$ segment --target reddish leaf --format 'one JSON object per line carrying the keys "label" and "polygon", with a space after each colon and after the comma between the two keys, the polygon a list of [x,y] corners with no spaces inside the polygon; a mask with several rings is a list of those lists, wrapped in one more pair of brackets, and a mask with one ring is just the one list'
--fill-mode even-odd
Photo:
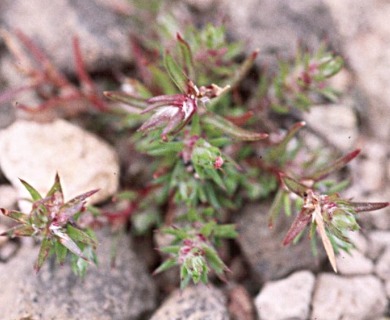
{"label": "reddish leaf", "polygon": [[389,202],[366,202],[368,203],[360,202],[350,202],[349,204],[357,213],[360,212],[373,211],[381,209],[386,207],[389,206]]}
{"label": "reddish leaf", "polygon": [[283,245],[287,245],[291,243],[295,238],[297,236],[303,231],[310,221],[312,217],[313,212],[312,211],[307,209],[308,208],[303,208],[295,219],[289,230],[286,235],[283,241]]}

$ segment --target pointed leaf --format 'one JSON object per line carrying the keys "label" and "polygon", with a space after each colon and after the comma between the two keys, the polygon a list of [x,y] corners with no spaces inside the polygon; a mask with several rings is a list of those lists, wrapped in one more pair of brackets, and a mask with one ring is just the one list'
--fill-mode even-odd
{"label": "pointed leaf", "polygon": [[319,233],[326,252],[329,260],[334,271],[337,272],[337,268],[334,250],[329,238],[326,232],[324,223],[323,218],[321,214],[321,210],[319,207],[315,209],[314,216],[317,226],[317,230]]}
{"label": "pointed leaf", "polygon": [[193,58],[190,46],[187,41],[184,40],[178,32],[177,34],[177,38],[181,54],[183,59],[184,67],[185,71],[186,71],[188,76],[190,79],[194,79],[195,74],[194,73],[194,67]]}
{"label": "pointed leaf", "polygon": [[97,245],[97,241],[94,239],[84,231],[77,228],[69,224],[67,226],[67,233],[74,241],[82,243],[95,249]]}
{"label": "pointed leaf", "polygon": [[68,249],[60,243],[61,242],[56,241],[54,250],[56,255],[57,261],[57,263],[61,265],[64,264],[68,251]]}
{"label": "pointed leaf", "polygon": [[127,104],[128,105],[136,108],[140,110],[142,110],[146,108],[148,104],[145,100],[131,95],[124,92],[116,91],[106,91],[102,93],[108,98],[115,101]]}
{"label": "pointed leaf", "polygon": [[29,217],[29,215],[15,210],[9,210],[2,208],[0,208],[0,212],[5,216],[9,217],[9,218],[14,220],[18,222],[25,223],[28,221]]}
{"label": "pointed leaf", "polygon": [[279,188],[278,191],[275,196],[268,214],[269,218],[268,221],[268,225],[271,229],[273,226],[274,222],[279,215],[281,211],[284,191],[283,189]]}
{"label": "pointed leaf", "polygon": [[368,203],[360,202],[350,202],[349,205],[353,208],[355,212],[362,212],[378,210],[386,207],[389,206],[389,202],[366,202]]}
{"label": "pointed leaf", "polygon": [[360,152],[360,149],[357,149],[352,152],[338,159],[330,165],[325,167],[325,168],[319,170],[309,177],[311,179],[315,181],[316,181],[320,180],[329,175],[329,174],[342,168],[349,162],[355,158]]}
{"label": "pointed leaf", "polygon": [[263,133],[258,133],[249,131],[241,128],[237,126],[230,121],[214,113],[209,112],[201,118],[201,121],[206,124],[211,126],[216,129],[219,130],[233,138],[244,141],[255,141],[267,138],[269,134]]}
{"label": "pointed leaf", "polygon": [[56,192],[60,193],[63,198],[63,193],[61,185],[60,178],[57,172],[56,174],[54,183],[49,191],[46,196],[47,197],[54,195]]}
{"label": "pointed leaf", "polygon": [[202,249],[203,249],[205,253],[205,257],[211,268],[218,274],[222,274],[227,268],[223,261],[221,259],[218,255],[217,251],[215,249],[208,246],[203,246]]}
{"label": "pointed leaf", "polygon": [[32,236],[35,232],[34,228],[28,225],[23,225],[18,225],[14,227],[0,233],[0,236],[7,236],[13,238],[13,237],[28,236]]}
{"label": "pointed leaf", "polygon": [[57,237],[58,241],[70,251],[74,254],[83,259],[87,261],[88,261],[88,258],[84,256],[83,252],[82,251],[74,241],[65,233],[58,228],[54,228],[56,229],[51,229],[51,230],[56,237]]}
{"label": "pointed leaf", "polygon": [[230,88],[233,88],[238,85],[247,74],[254,64],[259,52],[259,48],[250,54],[238,68],[235,73],[233,77],[234,78],[229,79],[228,83],[226,83],[230,85]]}
{"label": "pointed leaf", "polygon": [[312,216],[312,212],[306,208],[302,208],[298,215],[295,219],[289,230],[286,235],[283,241],[283,245],[287,245],[291,243],[306,227],[311,220]]}
{"label": "pointed leaf", "polygon": [[172,258],[165,260],[153,273],[153,275],[155,275],[162,272],[167,270],[177,265],[178,264],[176,258]]}
{"label": "pointed leaf", "polygon": [[36,201],[42,199],[42,197],[38,191],[28,183],[25,181],[21,179],[19,179],[20,181],[30,194],[32,198],[33,201]]}
{"label": "pointed leaf", "polygon": [[293,192],[303,198],[304,198],[306,193],[309,188],[292,178],[287,176],[282,176],[281,178],[286,187],[292,192]]}
{"label": "pointed leaf", "polygon": [[34,268],[36,271],[38,273],[44,263],[47,259],[49,255],[51,248],[51,242],[48,238],[44,238],[41,244],[40,249],[38,256],[38,258],[34,266]]}
{"label": "pointed leaf", "polygon": [[182,93],[185,93],[187,90],[188,77],[185,75],[183,71],[176,62],[174,58],[171,56],[169,52],[166,52],[164,58],[164,65],[172,81],[176,84],[177,88],[179,88]]}

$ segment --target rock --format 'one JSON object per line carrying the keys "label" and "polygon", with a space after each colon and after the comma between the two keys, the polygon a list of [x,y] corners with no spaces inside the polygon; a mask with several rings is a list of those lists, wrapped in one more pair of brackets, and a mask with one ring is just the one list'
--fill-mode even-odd
{"label": "rock", "polygon": [[312,293],[314,287],[315,279],[314,275],[308,271],[301,271],[293,274],[287,278],[282,280],[271,282],[267,282],[264,287],[255,299],[255,304],[257,311],[260,320],[300,319],[304,320],[308,318]]}
{"label": "rock", "polygon": [[390,68],[390,26],[388,23],[388,18],[390,14],[390,2],[381,0],[376,1],[352,0],[341,1],[335,0],[324,0],[323,3],[325,3],[329,9],[334,20],[342,45],[342,50],[347,59],[349,65],[356,75],[356,79],[361,91],[365,92],[368,98],[369,105],[364,104],[361,111],[364,119],[369,123],[372,134],[385,140],[389,141],[390,133],[390,127],[387,122],[390,117],[390,92],[387,90],[390,84],[389,67]]}
{"label": "rock", "polygon": [[212,286],[196,285],[198,286],[188,287],[182,291],[178,290],[174,291],[157,311],[152,316],[151,320],[166,320],[177,319],[196,320],[200,319],[205,320],[228,320],[229,318],[228,312],[226,306],[226,299],[221,291]]}
{"label": "rock", "polygon": [[229,290],[229,303],[228,308],[232,319],[237,320],[254,320],[255,318],[254,312],[254,308],[251,297],[245,287],[241,285],[237,285]]}
{"label": "rock", "polygon": [[368,236],[369,242],[369,246],[368,253],[370,258],[375,260],[387,249],[385,248],[390,248],[390,232],[388,231],[383,231],[375,230],[370,232]]}
{"label": "rock", "polygon": [[388,281],[390,281],[390,247],[387,247],[384,252],[379,258],[375,266],[375,273],[382,279]]}
{"label": "rock", "polygon": [[343,251],[336,257],[337,267],[340,274],[346,275],[350,275],[369,274],[373,272],[374,266],[373,262],[362,254],[362,253],[357,250],[352,250],[349,254]]}
{"label": "rock", "polygon": [[48,319],[65,320],[87,319],[96,320],[137,320],[155,307],[155,288],[143,265],[132,251],[129,239],[123,236],[119,242],[115,268],[111,268],[111,239],[106,233],[102,233],[97,236],[100,241],[98,251],[99,267],[90,267],[84,279],[79,278],[73,274],[69,265],[59,266],[47,262],[37,275],[33,270],[33,264],[38,254],[38,248],[24,244],[15,257],[5,264],[0,264],[0,280],[2,287],[0,294],[0,307],[3,319],[25,319],[44,320]]}
{"label": "rock", "polygon": [[10,186],[12,185],[2,184],[4,185],[0,185],[0,207],[2,208],[11,209],[15,209],[16,207],[18,196],[17,192],[14,187]]}
{"label": "rock", "polygon": [[[318,266],[318,259],[313,256],[310,245],[310,241],[305,237],[297,244],[284,247],[282,241],[286,234],[294,218],[286,218],[282,213],[271,230],[268,226],[268,218],[267,213],[268,207],[253,204],[245,207],[240,214],[237,219],[238,230],[240,235],[237,240],[257,279],[261,281],[266,281],[280,278],[294,271],[304,269],[316,270]],[[318,247],[321,260],[324,255],[322,248]]]}
{"label": "rock", "polygon": [[[91,203],[96,203],[106,199],[117,191],[118,187],[119,165],[115,152],[109,145],[97,137],[70,123],[63,120],[57,120],[51,123],[40,123],[25,121],[18,121],[8,128],[0,132],[0,166],[4,174],[18,191],[20,197],[30,197],[18,179],[24,179],[38,190],[44,194],[48,191],[54,181],[55,173],[59,173],[63,186],[66,201],[76,196],[93,189],[99,188],[101,190],[91,198]],[[21,202],[26,210],[30,203]]]}
{"label": "rock", "polygon": [[236,39],[248,41],[249,49],[253,50],[259,48],[260,50],[259,60],[263,63],[269,65],[275,65],[277,61],[278,57],[289,58],[295,56],[299,42],[312,49],[318,48],[320,41],[328,35],[334,34],[334,30],[331,17],[326,7],[321,1],[315,0],[294,1],[272,0],[243,0],[238,3],[237,1],[223,0],[221,7],[227,11],[231,21],[229,30]]}
{"label": "rock", "polygon": [[342,319],[345,320],[357,320],[378,319],[383,315],[386,310],[387,302],[384,288],[379,279],[371,275],[345,278],[334,274],[321,274],[318,278],[312,304],[313,308],[311,319],[316,320]]}
{"label": "rock", "polygon": [[302,114],[304,119],[307,123],[307,125],[317,132],[335,146],[345,152],[351,150],[355,144],[358,136],[357,119],[355,113],[351,107],[342,105],[322,105],[311,108],[310,112]]}
{"label": "rock", "polygon": [[50,57],[56,66],[63,70],[69,71],[74,70],[72,43],[72,39],[75,35],[79,38],[84,60],[89,71],[102,71],[108,68],[112,69],[128,62],[131,55],[128,34],[130,29],[129,20],[116,14],[99,2],[92,0],[58,0],[54,2],[49,0],[32,0],[27,2],[23,1],[4,0],[0,17],[5,28],[9,30],[19,29],[33,39]]}

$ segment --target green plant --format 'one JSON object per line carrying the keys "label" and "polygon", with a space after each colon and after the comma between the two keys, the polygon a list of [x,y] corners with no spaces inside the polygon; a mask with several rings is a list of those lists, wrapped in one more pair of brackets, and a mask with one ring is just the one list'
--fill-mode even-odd
{"label": "green plant", "polygon": [[32,200],[32,207],[30,213],[25,213],[14,210],[0,209],[2,214],[16,221],[18,224],[12,228],[1,233],[0,236],[6,235],[10,237],[14,237],[27,236],[40,238],[41,242],[38,258],[34,267],[36,271],[39,271],[44,263],[50,256],[54,254],[59,264],[64,264],[69,252],[71,254],[72,268],[76,274],[83,275],[88,264],[97,262],[95,252],[97,242],[91,230],[83,230],[77,226],[77,220],[85,209],[85,200],[99,190],[93,190],[85,193],[65,202],[59,176],[56,175],[54,183],[44,198],[38,191],[24,180],[20,180],[31,196]]}
{"label": "green plant", "polygon": [[[331,179],[331,174],[342,168],[359,154],[357,150],[333,160],[337,155],[325,145],[318,149],[311,148],[298,133],[306,124],[301,121],[284,126],[273,121],[271,115],[276,113],[287,118],[293,113],[295,118],[317,101],[332,101],[338,97],[327,81],[340,70],[343,64],[342,59],[322,48],[317,52],[298,53],[295,61],[281,61],[277,74],[267,74],[254,67],[257,50],[243,60],[242,45],[226,41],[225,28],[208,25],[199,30],[191,26],[179,28],[184,31],[173,38],[171,31],[178,22],[167,15],[165,19],[156,19],[159,27],[132,39],[136,69],[134,77],[125,80],[122,91],[105,91],[104,95],[116,102],[109,106],[105,100],[102,117],[109,115],[115,122],[105,122],[115,132],[128,135],[137,152],[147,155],[152,160],[146,171],[150,178],[119,196],[112,212],[96,210],[111,223],[117,225],[130,221],[133,231],[139,234],[157,227],[170,243],[159,248],[166,260],[155,270],[155,274],[176,266],[180,269],[181,287],[185,287],[190,281],[207,283],[211,269],[223,280],[228,269],[218,253],[219,246],[226,239],[233,239],[238,235],[231,221],[231,214],[238,214],[244,202],[274,198],[269,214],[270,227],[283,210],[287,216],[297,215],[284,241],[285,246],[299,240],[308,225],[315,252],[317,231],[321,239],[332,266],[336,271],[335,254],[340,250],[349,250],[352,246],[347,232],[359,229],[356,219],[357,213],[386,207],[388,203],[358,203],[343,198],[339,193],[349,184],[348,180]],[[94,237],[77,227],[75,223],[86,199],[93,191],[64,204],[58,176],[52,189],[44,199],[31,187],[25,183],[35,202],[31,214],[2,210],[5,214],[22,224],[6,233],[11,236],[42,235],[42,244],[36,268],[39,269],[49,255],[55,253],[59,262],[63,262],[68,251],[77,256],[76,268],[82,261],[93,261]],[[100,95],[94,89],[90,95],[74,87],[75,99],[87,100],[96,106],[101,105]],[[80,50],[75,41],[75,53],[80,80],[91,83],[83,68]],[[251,91],[242,86],[242,82],[251,70],[260,81],[257,87]],[[42,96],[44,107],[55,107],[56,97]],[[63,89],[69,85],[48,77],[47,69],[43,78]],[[22,41],[31,51],[36,52],[35,46],[19,35]],[[152,16],[156,15],[160,2],[154,1]],[[163,43],[162,60],[156,58]],[[73,213],[62,219],[63,210]],[[3,99],[8,98],[16,92],[3,94]],[[62,104],[74,99],[62,98]],[[53,204],[60,201],[60,210]],[[39,90],[40,82],[33,87]]]}

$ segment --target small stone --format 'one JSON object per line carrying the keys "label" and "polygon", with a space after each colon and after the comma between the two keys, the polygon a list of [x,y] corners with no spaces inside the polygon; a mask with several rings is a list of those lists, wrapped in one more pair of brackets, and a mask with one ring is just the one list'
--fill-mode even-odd
{"label": "small stone", "polygon": [[390,247],[386,247],[385,251],[383,253],[379,258],[375,266],[375,273],[382,279],[388,281],[390,281]]}
{"label": "small stone", "polygon": [[254,320],[254,308],[251,297],[246,289],[241,285],[235,285],[229,292],[229,305],[228,307],[231,317],[236,320]]}
{"label": "small stone", "polygon": [[[30,198],[28,193],[20,182],[19,177],[26,181],[44,194],[48,191],[54,181],[55,173],[59,174],[64,190],[65,200],[69,200],[78,195],[94,189],[101,189],[90,199],[90,203],[95,203],[105,200],[117,191],[119,182],[119,165],[115,151],[105,142],[92,134],[64,120],[59,119],[49,123],[41,123],[19,120],[5,130],[0,131],[0,165],[4,174],[17,190],[20,198]],[[30,203],[24,201],[19,203],[25,211],[31,207]]]}
{"label": "small stone", "polygon": [[228,320],[229,318],[228,312],[226,306],[226,298],[221,291],[212,286],[196,285],[198,286],[188,287],[182,291],[178,290],[174,291],[153,315],[151,320],[166,320],[177,319],[196,320],[200,319],[205,320]]}
{"label": "small stone", "polygon": [[352,250],[349,254],[343,251],[336,257],[337,267],[340,274],[346,275],[350,275],[369,274],[373,272],[374,266],[373,262],[362,254],[362,253],[357,250]]}
{"label": "small stone", "polygon": [[307,124],[309,126],[324,137],[331,143],[341,150],[344,151],[349,151],[355,144],[358,135],[356,114],[351,107],[342,105],[322,105],[311,108],[310,112],[304,114],[303,117]]}
{"label": "small stone", "polygon": [[312,310],[311,320],[327,320],[332,319],[355,320],[378,319],[383,315],[386,310],[387,302],[385,293],[385,289],[379,279],[371,275],[345,278],[334,274],[321,274],[318,278],[312,304],[313,312]]}
{"label": "small stone", "polygon": [[308,318],[310,308],[311,298],[315,281],[314,275],[308,271],[301,271],[293,274],[285,279],[272,282],[267,282],[259,294],[255,299],[255,304],[260,320],[266,320],[298,319],[303,320]]}
{"label": "small stone", "polygon": [[267,213],[270,207],[252,204],[243,208],[236,221],[240,235],[237,240],[258,281],[267,281],[277,279],[287,275],[292,272],[303,268],[313,270],[318,268],[319,261],[325,257],[324,252],[321,247],[318,248],[319,256],[314,258],[310,244],[310,240],[304,237],[299,243],[283,247],[282,242],[292,222],[294,217],[287,218],[285,215],[281,214],[271,229],[268,225],[268,217]]}
{"label": "small stone", "polygon": [[122,236],[117,244],[117,251],[114,269],[111,264],[112,238],[107,232],[99,232],[98,237],[99,243],[97,255],[100,264],[96,267],[91,266],[83,279],[74,275],[68,263],[63,266],[55,265],[50,260],[45,264],[38,274],[34,273],[33,266],[38,254],[38,247],[32,247],[24,242],[17,255],[4,264],[0,264],[0,282],[2,286],[0,293],[0,307],[2,319],[24,319],[23,316],[30,319],[39,320],[54,319],[58,320],[97,319],[102,320],[123,319],[136,320],[153,310],[155,306],[155,287],[144,266],[132,250],[130,239]]}
{"label": "small stone", "polygon": [[86,67],[91,71],[100,71],[108,68],[112,69],[128,63],[131,53],[127,31],[130,27],[129,20],[116,14],[100,3],[93,0],[76,1],[70,0],[37,0],[23,1],[3,0],[0,16],[4,27],[10,30],[19,29],[26,34],[49,55],[55,66],[68,72],[75,70],[72,42],[74,36],[78,36]]}

